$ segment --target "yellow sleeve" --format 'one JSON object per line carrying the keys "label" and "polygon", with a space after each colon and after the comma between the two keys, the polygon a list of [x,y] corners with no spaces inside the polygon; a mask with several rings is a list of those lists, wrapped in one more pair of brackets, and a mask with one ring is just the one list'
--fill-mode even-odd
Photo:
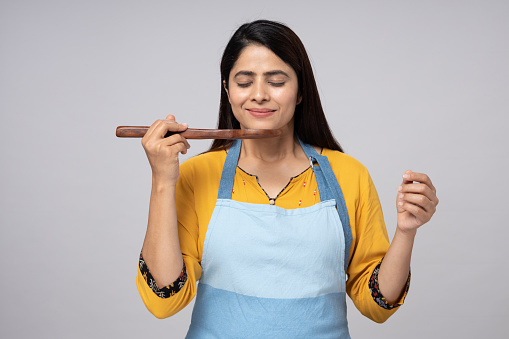
{"label": "yellow sleeve", "polygon": [[139,268],[136,281],[139,293],[144,303],[150,312],[159,319],[172,316],[189,304],[196,294],[196,283],[200,278],[202,271],[200,264],[201,260],[201,248],[198,244],[199,234],[198,218],[196,212],[195,200],[193,184],[194,169],[190,162],[184,162],[180,167],[180,174],[176,189],[177,213],[179,241],[186,269],[187,279],[184,285],[178,292],[171,296],[166,298],[161,298],[153,291],[144,278]]}
{"label": "yellow sleeve", "polygon": [[375,302],[369,288],[369,280],[375,268],[383,258],[389,247],[389,241],[377,192],[369,175],[366,173],[360,183],[361,189],[358,206],[349,217],[355,219],[355,238],[352,244],[350,261],[347,273],[348,278],[347,285],[347,292],[356,306],[362,314],[376,322],[384,322],[394,313],[396,309],[390,310],[384,309]]}
{"label": "yellow sleeve", "polygon": [[[367,169],[359,162],[350,156],[337,152],[337,154],[326,154],[341,186],[347,207],[352,235],[352,243],[349,255],[349,265],[346,273],[348,278],[346,285],[346,290],[356,307],[362,314],[376,322],[380,323],[386,321],[398,308],[387,309],[379,305],[374,299],[370,289],[370,280],[377,266],[386,254],[390,244],[378,195]],[[402,304],[407,292],[403,296],[396,304]]]}

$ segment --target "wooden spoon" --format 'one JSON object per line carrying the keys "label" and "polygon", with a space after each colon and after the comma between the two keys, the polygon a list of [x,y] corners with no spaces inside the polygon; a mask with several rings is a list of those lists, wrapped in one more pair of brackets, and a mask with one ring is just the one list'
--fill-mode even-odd
{"label": "wooden spoon", "polygon": [[[278,137],[283,131],[279,129],[197,129],[189,128],[183,132],[179,133],[187,139],[256,139]],[[126,137],[137,138],[144,136],[149,128],[149,126],[118,126],[116,130],[116,137]],[[168,132],[165,137],[175,134],[174,132]]]}

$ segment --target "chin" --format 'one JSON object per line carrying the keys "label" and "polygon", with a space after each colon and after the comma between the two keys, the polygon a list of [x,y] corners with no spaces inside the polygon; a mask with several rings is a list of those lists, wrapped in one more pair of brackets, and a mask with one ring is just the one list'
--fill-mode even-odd
{"label": "chin", "polygon": [[241,124],[241,128],[244,129],[276,129],[281,128],[272,123],[264,122],[252,122],[248,124]]}
{"label": "chin", "polygon": [[280,121],[276,121],[273,119],[251,119],[247,120],[246,118],[247,121],[240,122],[240,125],[242,129],[285,129],[291,126],[293,126],[293,119],[290,121],[285,123]]}

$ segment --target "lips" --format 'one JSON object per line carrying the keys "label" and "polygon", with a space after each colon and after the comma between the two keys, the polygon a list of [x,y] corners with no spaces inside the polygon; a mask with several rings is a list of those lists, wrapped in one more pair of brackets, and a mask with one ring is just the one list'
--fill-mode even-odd
{"label": "lips", "polygon": [[276,111],[276,110],[265,108],[250,108],[246,110],[252,115],[252,116],[260,118],[267,117],[273,115]]}

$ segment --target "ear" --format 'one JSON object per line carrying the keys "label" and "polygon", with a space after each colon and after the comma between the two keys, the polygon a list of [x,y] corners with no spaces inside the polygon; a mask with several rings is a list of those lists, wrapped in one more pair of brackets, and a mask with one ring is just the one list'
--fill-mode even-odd
{"label": "ear", "polygon": [[299,105],[302,101],[302,96],[300,95],[299,94],[297,100],[296,105]]}
{"label": "ear", "polygon": [[226,83],[225,79],[224,81],[223,79],[223,86],[226,93],[227,93],[228,99],[231,105],[231,103],[229,93]]}

